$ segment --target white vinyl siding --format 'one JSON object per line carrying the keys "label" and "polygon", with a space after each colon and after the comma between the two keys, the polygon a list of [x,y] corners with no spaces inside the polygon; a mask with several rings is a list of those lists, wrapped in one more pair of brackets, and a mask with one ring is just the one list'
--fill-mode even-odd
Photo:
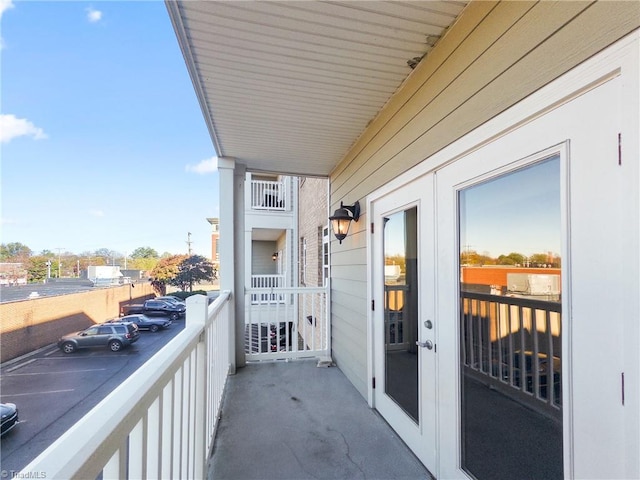
{"label": "white vinyl siding", "polygon": [[[360,220],[352,223],[348,237],[340,245],[332,238],[332,295],[333,357],[364,397],[368,383],[366,365],[367,311],[367,274],[365,256],[370,221],[364,201],[369,194],[434,154],[640,26],[640,9],[637,2],[498,2],[472,2],[436,47],[418,66],[404,84],[361,136],[331,175],[331,210],[338,208],[341,201],[350,204],[358,200],[362,208]],[[345,304],[340,303],[340,291],[351,296]],[[349,335],[349,340],[338,338],[341,334]]]}

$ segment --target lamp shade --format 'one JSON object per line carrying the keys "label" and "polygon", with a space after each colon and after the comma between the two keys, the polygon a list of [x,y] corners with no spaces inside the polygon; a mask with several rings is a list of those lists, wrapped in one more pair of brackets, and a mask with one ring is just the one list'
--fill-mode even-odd
{"label": "lamp shade", "polygon": [[335,236],[340,242],[347,236],[350,225],[352,219],[347,210],[343,209],[339,209],[334,212],[334,215],[330,218],[333,232]]}
{"label": "lamp shade", "polygon": [[335,211],[333,215],[329,217],[334,235],[339,241],[341,243],[348,233],[351,221],[353,220],[357,222],[359,217],[360,210],[358,201],[352,206],[344,206],[341,201],[341,207]]}

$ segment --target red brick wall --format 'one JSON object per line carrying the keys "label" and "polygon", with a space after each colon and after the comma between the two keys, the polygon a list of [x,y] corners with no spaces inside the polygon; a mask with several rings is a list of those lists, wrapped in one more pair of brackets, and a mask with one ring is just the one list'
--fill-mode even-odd
{"label": "red brick wall", "polygon": [[[305,286],[321,286],[323,281],[322,264],[322,228],[328,224],[327,187],[327,180],[320,178],[306,178],[299,189],[298,239],[294,239],[301,249],[301,238],[306,239],[306,281]],[[300,281],[302,285],[302,251],[300,251],[298,261],[300,265]]]}
{"label": "red brick wall", "polygon": [[461,267],[461,283],[488,285],[493,285],[507,287],[507,273],[520,273],[557,275],[561,275],[561,269],[557,268],[533,268],[511,267],[504,267],[488,266],[484,267]]}
{"label": "red brick wall", "polygon": [[104,288],[73,294],[39,298],[0,304],[0,362],[4,362],[39,348],[56,342],[60,336],[85,328],[95,323],[100,323],[110,318],[119,317],[120,305],[156,296],[150,283],[141,283],[132,288],[128,284],[118,287]]}

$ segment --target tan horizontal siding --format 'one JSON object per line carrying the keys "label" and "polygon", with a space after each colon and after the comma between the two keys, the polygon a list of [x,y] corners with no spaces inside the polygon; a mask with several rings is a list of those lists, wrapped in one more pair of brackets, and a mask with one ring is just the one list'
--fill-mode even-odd
{"label": "tan horizontal siding", "polygon": [[402,87],[381,112],[372,122],[343,160],[332,173],[333,178],[346,180],[351,176],[343,172],[357,156],[366,157],[372,155],[362,150],[372,143],[380,132],[401,107],[405,105],[422,85],[432,72],[436,70],[457,47],[467,35],[473,31],[484,16],[496,6],[498,2],[487,1],[471,3],[457,20],[454,27],[448,31],[433,51],[429,53],[428,61],[422,61]]}
{"label": "tan horizontal siding", "polygon": [[[367,262],[366,251],[361,250],[359,242],[353,242],[355,248],[342,248],[348,239],[344,239],[343,245],[338,245],[339,249],[335,247],[335,254],[332,260],[332,268],[347,265],[366,265]],[[356,235],[364,235],[366,232],[361,232]],[[347,238],[354,234],[350,232],[350,234]]]}
{"label": "tan horizontal siding", "polygon": [[492,2],[474,1],[469,5],[455,24],[417,68],[361,136],[331,175],[331,211],[338,207],[341,200],[349,204],[359,199],[362,210],[362,220],[352,224],[350,234],[341,245],[332,241],[332,277],[341,279],[332,286],[333,329],[338,333],[345,329],[361,333],[364,341],[348,342],[337,338],[333,345],[334,357],[342,360],[341,368],[350,371],[349,380],[366,388],[366,324],[368,312],[365,301],[360,310],[347,315],[337,290],[345,286],[350,294],[358,293],[358,302],[367,294],[367,270],[361,266],[367,261],[366,242],[369,222],[365,201],[369,194],[531,94],[640,26],[640,1],[574,2],[565,1],[523,2]]}
{"label": "tan horizontal siding", "polygon": [[367,362],[366,353],[366,330],[362,329],[363,325],[355,325],[352,321],[354,317],[354,311],[350,309],[343,309],[337,306],[333,316],[337,324],[332,327],[332,347],[334,352],[333,359],[347,377],[353,383],[363,396],[366,396],[366,366]]}
{"label": "tan horizontal siding", "polygon": [[[393,178],[504,110],[504,106],[496,107],[501,96],[508,98],[510,106],[558,76],[541,69],[534,68],[525,73],[528,89],[512,83],[501,82],[500,96],[492,98],[483,97],[480,108],[475,111],[461,111],[460,107],[477,95],[482,93],[485,86],[495,81],[538,46],[545,43],[564,25],[590,6],[586,2],[539,3],[531,7],[528,2],[505,2],[496,7],[447,59],[435,72],[429,74],[428,79],[412,97],[410,102],[403,105],[386,124],[384,129],[338,177],[332,177],[332,193],[338,198],[348,194],[353,197],[363,196],[379,186],[375,180],[368,178],[371,173]],[[444,120],[449,119],[458,127],[441,135],[424,150],[409,158],[405,154],[399,162],[397,155]],[[554,43],[554,51],[563,47]],[[551,63],[559,63],[555,57]],[[388,108],[395,106],[391,102]]]}

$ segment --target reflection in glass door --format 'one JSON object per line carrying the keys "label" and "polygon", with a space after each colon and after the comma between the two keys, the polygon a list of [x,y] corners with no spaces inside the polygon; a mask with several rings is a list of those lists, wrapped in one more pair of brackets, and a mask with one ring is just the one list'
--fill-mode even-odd
{"label": "reflection in glass door", "polygon": [[461,460],[463,470],[479,480],[492,479],[537,478],[544,479],[563,478],[562,423],[561,280],[561,233],[560,158],[555,156],[535,164],[469,187],[459,191],[460,326],[461,432]]}
{"label": "reflection in glass door", "polygon": [[406,413],[419,424],[418,391],[418,354],[416,344],[418,336],[418,283],[417,206],[409,209],[395,213],[384,218],[384,338],[385,345],[384,352],[385,393]]}

